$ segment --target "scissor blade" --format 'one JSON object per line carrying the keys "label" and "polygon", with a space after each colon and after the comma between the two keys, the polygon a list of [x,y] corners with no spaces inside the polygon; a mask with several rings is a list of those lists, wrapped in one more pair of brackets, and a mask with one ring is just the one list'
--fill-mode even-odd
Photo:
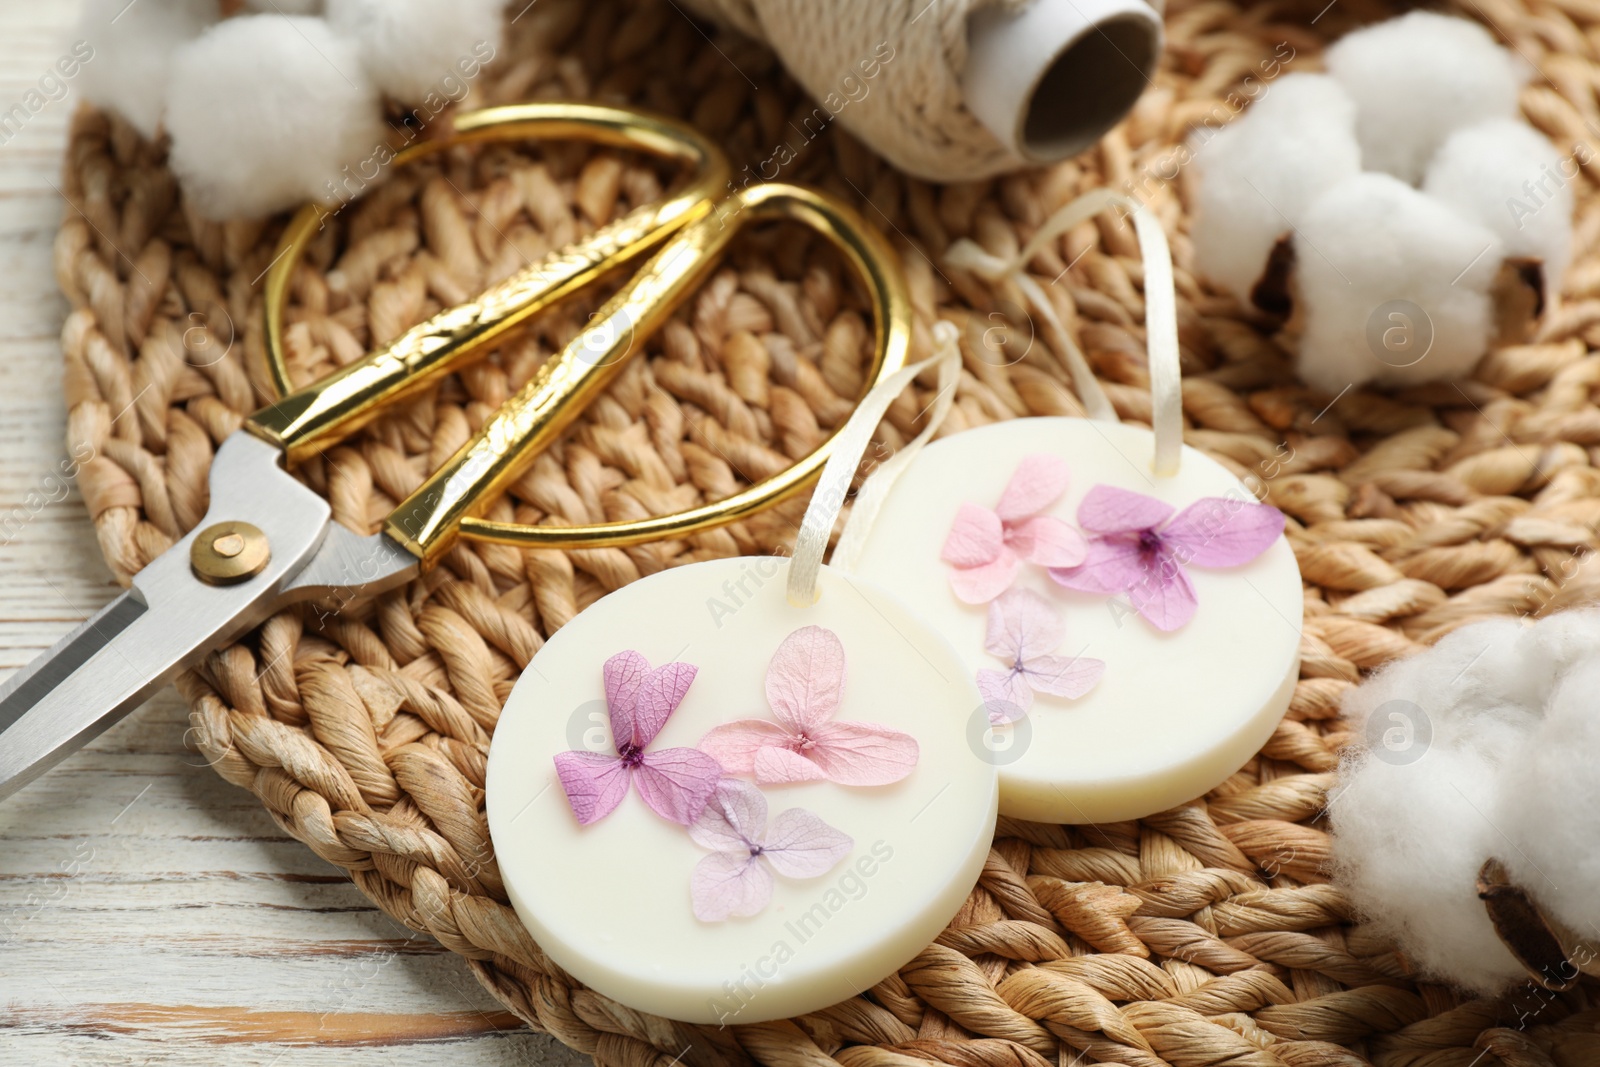
{"label": "scissor blade", "polygon": [[[0,689],[0,735],[9,728],[31,707],[88,661],[109,642],[145,612],[147,606],[131,591],[121,594],[46,651],[10,677]],[[0,761],[4,760],[4,752],[0,750]]]}
{"label": "scissor blade", "polygon": [[168,679],[172,656],[150,655],[162,646],[129,634],[149,612],[136,591],[129,590],[118,597],[8,681],[0,701],[0,798],[14,792],[147,698]]}
{"label": "scissor blade", "polygon": [[[133,586],[0,689],[0,799],[11,794],[137,706],[184,667],[253,626],[294,596],[284,591],[316,553],[326,534],[329,506],[282,470],[280,450],[241,431],[226,440],[214,459],[210,481],[212,500],[204,522],[134,577]],[[260,574],[235,586],[214,586],[199,580],[190,568],[191,543],[207,526],[227,519],[253,523],[267,535],[272,556]]]}

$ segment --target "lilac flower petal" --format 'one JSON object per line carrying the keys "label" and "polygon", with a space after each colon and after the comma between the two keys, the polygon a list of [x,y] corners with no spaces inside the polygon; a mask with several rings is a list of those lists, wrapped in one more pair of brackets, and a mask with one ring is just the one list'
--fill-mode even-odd
{"label": "lilac flower petal", "polygon": [[1083,592],[1111,595],[1123,592],[1145,578],[1145,563],[1137,539],[1124,536],[1090,537],[1084,562],[1075,568],[1049,568],[1048,573],[1058,583],[1068,588]]}
{"label": "lilac flower petal", "polygon": [[1007,543],[1020,556],[1029,562],[1046,567],[1072,567],[1083,563],[1087,552],[1087,543],[1082,533],[1064,521],[1051,516],[1038,516],[1021,521],[1007,530]]}
{"label": "lilac flower petal", "polygon": [[634,778],[640,794],[650,808],[663,818],[687,826],[700,816],[722,776],[723,768],[713,757],[699,749],[680,747],[645,753],[635,771]]}
{"label": "lilac flower petal", "polygon": [[1021,659],[1055,650],[1065,637],[1065,625],[1058,611],[1043,597],[1032,590],[1019,588],[1007,591],[990,604],[989,609],[985,645],[986,651],[1009,664]]}
{"label": "lilac flower petal", "polygon": [[952,590],[960,601],[971,604],[980,604],[989,602],[1009,588],[1014,581],[1020,567],[1020,560],[1014,551],[1004,545],[994,562],[979,567],[967,568],[954,568],[949,571],[949,578]]}
{"label": "lilac flower petal", "polygon": [[765,687],[767,698],[777,720],[792,731],[803,731],[827,720],[839,706],[845,681],[845,653],[841,642],[833,631],[817,626],[807,626],[796,630],[786,637],[772,657],[767,670]]}
{"label": "lilac flower petal", "polygon": [[816,727],[811,734],[815,746],[806,754],[825,774],[830,781],[847,786],[877,786],[899,781],[911,773],[919,758],[919,745],[910,735],[880,725],[858,722],[828,722]]}
{"label": "lilac flower petal", "polygon": [[753,777],[761,784],[777,785],[822,780],[826,777],[824,771],[816,764],[802,755],[786,747],[766,747],[757,752],[754,760]]}
{"label": "lilac flower petal", "polygon": [[764,909],[771,897],[773,883],[772,876],[766,866],[748,852],[718,851],[703,857],[696,866],[691,877],[691,895],[695,917],[703,921],[714,922],[730,918],[755,915]]}
{"label": "lilac flower petal", "polygon": [[658,734],[671,714],[679,706],[697,673],[697,667],[686,663],[671,662],[646,674],[639,688],[634,715],[633,744],[641,748],[650,743]]}
{"label": "lilac flower petal", "polygon": [[1027,455],[1021,460],[1007,485],[995,510],[999,518],[1008,524],[1041,512],[1057,501],[1065,493],[1069,483],[1069,470],[1067,464],[1057,456],[1045,453]]}
{"label": "lilac flower petal", "polygon": [[695,843],[715,851],[744,851],[763,842],[767,829],[768,806],[762,793],[752,785],[733,778],[723,778],[717,784],[700,815],[689,827],[689,835]]}
{"label": "lilac flower petal", "polygon": [[650,668],[647,659],[637,651],[627,650],[618,653],[606,660],[602,670],[610,725],[614,744],[619,746],[631,740],[635,733],[634,714],[639,689]]}
{"label": "lilac flower petal", "polygon": [[1002,522],[996,512],[968,503],[960,507],[942,550],[941,557],[945,562],[961,567],[975,567],[991,562],[1000,552],[1003,542]]}
{"label": "lilac flower petal", "polygon": [[1106,485],[1097,485],[1091,488],[1079,505],[1078,514],[1079,524],[1087,531],[1101,534],[1135,532],[1151,529],[1158,526],[1172,515],[1173,507],[1146,495]]}
{"label": "lilac flower petal", "polygon": [[1192,618],[1197,607],[1196,594],[1190,581],[1180,565],[1168,554],[1163,554],[1147,567],[1145,577],[1127,590],[1130,602],[1136,611],[1158,629],[1169,632],[1179,629]]}
{"label": "lilac flower petal", "polygon": [[1077,698],[1089,692],[1100,680],[1104,673],[1106,665],[1103,661],[1086,657],[1068,657],[1053,655],[1039,655],[1026,660],[1021,674],[1027,685],[1038,692],[1069,698]]}
{"label": "lilac flower petal", "polygon": [[761,749],[769,747],[784,747],[790,743],[794,736],[789,730],[770,720],[744,719],[716,726],[702,738],[698,747],[715,758],[728,774],[745,775],[753,773],[756,756]]}
{"label": "lilac flower petal", "polygon": [[1031,708],[1034,701],[1034,694],[1019,671],[980,669],[976,674],[977,685],[991,724],[1000,725],[1022,719]]}
{"label": "lilac flower petal", "polygon": [[1161,532],[1163,543],[1185,564],[1206,567],[1230,567],[1249,562],[1267,550],[1283,532],[1285,521],[1283,513],[1275,507],[1223,497],[1207,497],[1195,502],[1177,515]]}
{"label": "lilac flower petal", "polygon": [[616,756],[584,751],[568,751],[555,754],[554,761],[557,773],[575,816],[581,825],[592,824],[612,812],[627,794],[630,776],[627,766]]}
{"label": "lilac flower petal", "polygon": [[792,807],[780,813],[773,821],[771,831],[767,836],[762,854],[776,872],[785,877],[800,879],[813,878],[828,872],[852,850],[853,842],[849,836],[829,825],[811,811]]}

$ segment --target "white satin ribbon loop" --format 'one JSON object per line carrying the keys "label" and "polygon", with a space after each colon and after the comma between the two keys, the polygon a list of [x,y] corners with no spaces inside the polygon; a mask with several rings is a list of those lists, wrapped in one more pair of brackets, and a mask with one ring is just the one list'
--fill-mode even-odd
{"label": "white satin ribbon loop", "polygon": [[924,429],[874,472],[857,495],[853,511],[835,551],[835,565],[850,566],[858,556],[878,510],[899,475],[942,424],[951,407],[961,367],[957,328],[944,320],[934,326],[935,354],[927,359],[900,369],[867,393],[836,438],[836,446],[825,465],[802,520],[788,572],[787,599],[795,607],[811,606],[819,595],[818,578],[831,531],[847,497],[851,481],[877,427],[890,405],[911,381],[930,367],[938,366],[937,392]]}
{"label": "white satin ribbon loop", "polygon": [[1130,206],[1144,268],[1145,319],[1147,338],[1147,360],[1152,402],[1152,426],[1154,438],[1153,468],[1156,476],[1171,476],[1179,469],[1183,440],[1183,401],[1174,273],[1170,248],[1160,223],[1144,205],[1125,199]]}
{"label": "white satin ribbon loop", "polygon": [[1123,195],[1101,187],[1072,200],[1046,219],[1015,257],[1008,259],[991,254],[969,238],[954,242],[944,257],[949,266],[970,271],[989,282],[1015,281],[1050,334],[1052,343],[1062,353],[1089,418],[1116,422],[1114,408],[1079,346],[1075,343],[1038,280],[1027,272],[1026,265],[1069,230],[1106,209],[1120,208],[1133,219],[1144,267],[1148,364],[1152,399],[1152,427],[1156,438],[1152,466],[1157,475],[1168,475],[1177,471],[1182,445],[1182,393],[1176,313],[1176,295],[1170,249],[1159,223],[1145,206]]}

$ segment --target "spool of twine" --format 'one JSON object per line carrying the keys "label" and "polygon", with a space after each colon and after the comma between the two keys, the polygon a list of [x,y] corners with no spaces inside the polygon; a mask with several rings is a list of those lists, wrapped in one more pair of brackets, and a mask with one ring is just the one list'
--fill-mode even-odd
{"label": "spool of twine", "polygon": [[1144,0],[897,0],[891,3],[856,0],[685,0],[696,13],[769,45],[817,103],[816,123],[839,122],[902,171],[935,181],[969,180],[1066,158],[1087,148],[1124,116],[1150,81],[1160,54],[1159,6]]}

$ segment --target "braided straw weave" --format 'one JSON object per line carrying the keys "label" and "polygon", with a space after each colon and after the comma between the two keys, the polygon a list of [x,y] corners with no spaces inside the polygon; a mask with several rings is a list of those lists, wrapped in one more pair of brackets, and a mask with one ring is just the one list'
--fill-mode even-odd
{"label": "braided straw weave", "polygon": [[[1580,255],[1535,342],[1491,353],[1472,380],[1387,396],[1355,390],[1332,403],[1296,384],[1271,324],[1204,289],[1189,271],[1178,145],[1189,129],[1233,114],[1229,91],[1286,55],[1311,70],[1326,39],[1392,12],[1359,0],[1299,4],[1174,0],[1164,72],[1127,122],[1080,160],[998,181],[940,188],[898,176],[837,127],[822,131],[781,176],[824,186],[861,205],[899,244],[914,294],[920,355],[936,315],[966,324],[967,367],[947,433],[1009,417],[1082,413],[1044,339],[1014,365],[983,350],[995,314],[1013,317],[1012,344],[1026,340],[1022,296],[934,266],[959,235],[1009,255],[1053,207],[1098,184],[1130,189],[1149,202],[1175,238],[1189,442],[1259,484],[1285,513],[1306,582],[1302,674],[1288,715],[1259,755],[1207,798],[1137,823],[1072,828],[1002,820],[980,884],[938,942],[863,996],[801,1019],[715,1030],[640,1015],[578,985],[542,954],[506,904],[482,814],[485,750],[503,699],[545,637],[606,592],[669,565],[786,546],[800,504],[682,542],[567,553],[465,545],[427,577],[373,601],[285,612],[181,678],[204,753],[223,777],[256,793],[283,828],[342,869],[386,912],[465,957],[483,984],[520,1017],[610,1067],[763,1063],[767,1067],[1043,1067],[1085,1061],[1141,1067],[1469,1067],[1600,1064],[1600,1019],[1589,990],[1471,1002],[1412,977],[1405,959],[1358,925],[1324,872],[1330,842],[1320,816],[1346,730],[1337,713],[1342,692],[1368,670],[1478,618],[1557,611],[1600,592],[1600,573],[1581,565],[1600,525],[1600,354],[1600,257],[1589,251],[1600,224],[1593,168],[1578,178]],[[120,123],[86,109],[76,118],[64,172],[71,211],[55,244],[58,281],[74,306],[63,331],[71,444],[106,561],[123,582],[203,517],[212,450],[263,400],[260,286],[281,222],[210,225],[186,212],[162,155]],[[574,524],[663,512],[723,496],[807,452],[852,410],[870,331],[844,270],[812,242],[751,237],[492,515]],[[403,172],[338,214],[295,280],[287,345],[299,380],[325,372],[660,188],[651,166],[582,145],[500,145],[446,155]],[[522,14],[467,104],[559,97],[628,101],[693,119],[755,173],[813,112],[766,53],[727,35],[712,42],[665,0],[542,0]],[[583,322],[593,297],[302,470],[342,523],[367,531]],[[1127,420],[1148,419],[1138,252],[1131,229],[1108,219],[1085,224],[1032,264]],[[1563,148],[1596,151],[1600,0],[1466,0],[1466,14],[1487,20],[1542,72],[1524,92],[1526,114]],[[929,391],[902,397],[878,433],[886,451],[911,435]]]}

